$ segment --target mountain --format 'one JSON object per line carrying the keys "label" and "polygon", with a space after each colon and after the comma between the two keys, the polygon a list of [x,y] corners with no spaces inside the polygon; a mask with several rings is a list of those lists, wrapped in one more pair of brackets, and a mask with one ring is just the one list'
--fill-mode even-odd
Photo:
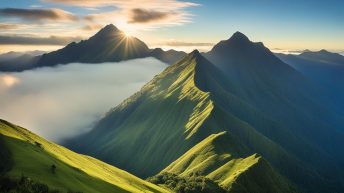
{"label": "mountain", "polygon": [[[202,55],[196,50],[168,68],[148,83],[138,92],[107,113],[90,132],[65,142],[67,146],[79,152],[89,154],[141,177],[147,177],[168,172],[183,178],[192,173],[199,173],[211,179],[229,192],[246,192],[238,187],[248,187],[251,192],[256,187],[263,192],[288,192],[292,190],[311,193],[340,192],[344,189],[343,174],[344,153],[336,147],[344,147],[343,123],[342,119],[329,108],[330,104],[317,84],[280,60],[261,43],[253,43],[243,33],[237,32],[231,38],[220,42],[209,52]],[[211,137],[225,131],[224,143],[209,143]],[[265,172],[267,176],[257,175]]]}
{"label": "mountain", "polygon": [[44,51],[36,50],[32,51],[22,52],[17,52],[11,51],[6,53],[0,54],[0,62],[7,61],[17,58],[24,55],[32,56],[33,57],[41,55],[45,53]]}
{"label": "mountain", "polygon": [[181,59],[185,56],[186,56],[186,53],[182,51],[177,51],[172,49],[165,51],[160,48],[155,48],[150,52],[150,56],[154,57],[168,64],[173,64]]}
{"label": "mountain", "polygon": [[25,129],[0,119],[0,192],[14,192],[12,189],[21,187],[27,192],[32,189],[36,192],[47,192],[48,187],[53,192],[72,192],[82,192],[86,193],[107,192],[121,192],[125,193],[130,192],[168,192],[168,191],[138,178],[124,171],[109,165],[91,157],[84,155],[78,154],[44,139]]}
{"label": "mountain", "polygon": [[45,52],[36,50],[37,51],[23,52],[11,52],[5,53],[0,55],[0,71],[15,71],[18,69],[23,69],[32,68],[37,61],[38,61],[40,57],[40,56]]}
{"label": "mountain", "polygon": [[61,49],[41,55],[29,58],[13,58],[0,63],[0,71],[8,71],[6,72],[20,71],[47,66],[52,67],[61,64],[66,64],[75,62],[86,63],[120,62],[120,61],[138,58],[150,57],[154,57],[166,63],[170,64],[175,62],[182,58],[186,53],[173,50],[164,51],[164,50],[158,48],[153,50],[149,49],[147,45],[136,37],[126,36],[125,33],[120,30],[113,25],[109,24],[87,40],[83,40],[77,43],[73,42]]}
{"label": "mountain", "polygon": [[73,42],[69,44],[65,47],[61,49],[47,54],[43,54],[40,60],[38,61],[37,66],[53,66],[59,64],[65,64],[73,62],[89,63],[116,62],[129,59],[140,58],[147,56],[149,52],[147,45],[140,40],[134,37],[128,37],[122,32],[113,25],[111,24],[106,26],[93,36],[87,40],[82,41],[78,43]]}
{"label": "mountain", "polygon": [[[344,90],[343,86],[344,82],[344,56],[336,53],[332,53],[325,50],[321,50],[317,52],[306,51],[298,55],[275,54],[280,59],[308,77],[324,87],[328,93],[332,93],[333,99],[331,99],[335,101],[337,107],[343,109],[344,105],[342,99],[344,96]],[[339,112],[343,113],[339,108]]]}

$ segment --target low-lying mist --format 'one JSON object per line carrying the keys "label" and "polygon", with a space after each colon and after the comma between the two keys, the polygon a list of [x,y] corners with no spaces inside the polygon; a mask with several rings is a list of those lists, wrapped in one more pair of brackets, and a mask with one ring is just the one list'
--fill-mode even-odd
{"label": "low-lying mist", "polygon": [[75,63],[51,68],[44,68],[16,73],[0,73],[0,118],[29,129],[38,134],[48,139],[58,142],[62,140],[90,130],[97,120],[111,108],[115,106],[135,92],[139,90],[142,86],[165,68],[166,64],[159,61],[153,58],[143,58],[116,63],[86,64]]}

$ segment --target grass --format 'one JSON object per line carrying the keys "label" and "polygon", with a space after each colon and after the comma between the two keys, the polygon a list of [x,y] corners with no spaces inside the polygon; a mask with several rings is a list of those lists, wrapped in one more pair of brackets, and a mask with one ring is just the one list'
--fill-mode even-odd
{"label": "grass", "polygon": [[[33,180],[48,185],[51,189],[81,191],[85,193],[102,192],[116,192],[120,193],[131,192],[167,192],[166,190],[140,179],[124,171],[88,156],[75,153],[63,147],[50,142],[42,138],[23,128],[16,126],[5,121],[0,121],[0,132],[5,145],[0,148],[8,148],[12,154],[11,157],[13,163],[10,170],[5,174],[16,179],[23,175],[29,177]],[[51,166],[56,165],[56,171],[52,173]]]}
{"label": "grass", "polygon": [[297,192],[295,187],[287,178],[283,177],[270,166],[261,156],[254,154],[247,156],[238,156],[241,148],[236,146],[231,136],[225,132],[220,133],[211,135],[195,146],[161,172],[160,174],[167,173],[171,173],[176,174],[184,178],[197,174],[208,178],[216,182],[222,187],[229,192],[238,192],[242,193],[259,192],[271,192],[288,193]]}

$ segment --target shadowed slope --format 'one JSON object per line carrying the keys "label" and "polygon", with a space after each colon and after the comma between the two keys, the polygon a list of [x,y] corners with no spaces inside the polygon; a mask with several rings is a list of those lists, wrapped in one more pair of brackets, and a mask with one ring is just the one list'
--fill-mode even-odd
{"label": "shadowed slope", "polygon": [[332,99],[336,105],[335,110],[340,113],[344,115],[344,104],[342,100],[344,96],[344,86],[343,88],[344,80],[344,56],[334,53],[329,52],[325,50],[321,50],[317,52],[306,51],[298,55],[275,54],[280,59],[291,66],[311,79],[315,81],[320,85],[322,85],[327,92],[332,94]]}

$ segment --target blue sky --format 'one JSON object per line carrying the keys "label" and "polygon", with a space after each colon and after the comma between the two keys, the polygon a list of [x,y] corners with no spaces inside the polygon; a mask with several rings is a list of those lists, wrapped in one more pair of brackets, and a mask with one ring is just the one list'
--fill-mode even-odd
{"label": "blue sky", "polygon": [[[301,1],[291,0],[237,0],[215,1],[201,0],[197,1],[157,0],[143,0],[139,3],[134,0],[123,1],[119,0],[86,0],[82,1],[78,0],[2,0],[0,4],[0,24],[14,24],[26,26],[12,29],[8,27],[0,31],[0,36],[9,36],[44,37],[57,36],[65,41],[89,37],[107,23],[113,23],[122,30],[143,40],[152,47],[171,48],[188,51],[198,47],[202,50],[210,49],[211,45],[223,39],[227,39],[236,31],[241,31],[254,41],[262,41],[269,49],[296,50],[310,49],[314,50],[325,49],[336,51],[344,50],[344,1],[340,0],[317,1],[305,0]],[[28,20],[1,12],[7,8],[34,9],[58,9],[62,15],[70,14],[79,18],[77,20],[61,19],[48,19]],[[151,16],[151,20],[139,21],[132,21],[136,9],[140,9]],[[0,52],[6,49],[18,49],[22,47],[29,49],[35,45],[21,45],[19,41],[12,45],[1,43]],[[47,48],[59,47],[63,45],[46,45],[37,45],[36,48]],[[91,21],[84,19],[91,14],[95,19]],[[80,30],[88,26],[89,30]],[[61,44],[65,43],[61,40]]]}

